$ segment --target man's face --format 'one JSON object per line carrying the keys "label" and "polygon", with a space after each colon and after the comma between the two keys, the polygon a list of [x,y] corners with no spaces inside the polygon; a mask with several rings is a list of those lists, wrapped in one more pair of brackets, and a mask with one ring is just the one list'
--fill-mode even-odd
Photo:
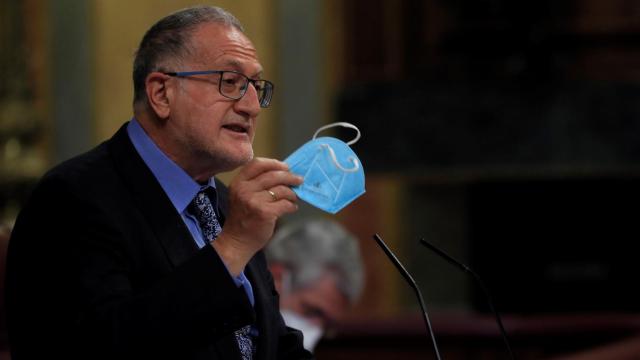
{"label": "man's face", "polygon": [[[204,180],[216,173],[232,170],[248,162],[253,156],[252,142],[255,134],[256,119],[260,111],[259,101],[254,87],[250,84],[245,94],[240,100],[232,100],[220,94],[218,85],[220,74],[212,74],[180,78],[174,77],[167,81],[168,92],[172,95],[171,108],[166,130],[169,139],[170,155],[197,180]],[[225,70],[233,70],[244,74],[250,78],[259,79],[262,73],[262,68],[257,58],[256,51],[249,39],[235,28],[221,25],[207,23],[197,28],[190,39],[195,53],[189,58],[183,60],[180,69],[169,69],[173,71]]]}
{"label": "man's face", "polygon": [[349,305],[348,300],[339,289],[333,276],[327,273],[309,287],[295,290],[288,294],[282,294],[281,301],[281,308],[290,310],[305,318],[312,323],[325,329],[332,325],[342,317]]}

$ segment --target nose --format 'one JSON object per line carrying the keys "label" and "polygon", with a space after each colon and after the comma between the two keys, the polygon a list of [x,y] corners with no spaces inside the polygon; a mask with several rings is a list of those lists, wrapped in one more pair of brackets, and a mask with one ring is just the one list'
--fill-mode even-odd
{"label": "nose", "polygon": [[246,92],[243,97],[236,101],[234,106],[237,112],[245,114],[251,118],[257,117],[261,110],[257,91],[252,83],[247,84],[247,88]]}

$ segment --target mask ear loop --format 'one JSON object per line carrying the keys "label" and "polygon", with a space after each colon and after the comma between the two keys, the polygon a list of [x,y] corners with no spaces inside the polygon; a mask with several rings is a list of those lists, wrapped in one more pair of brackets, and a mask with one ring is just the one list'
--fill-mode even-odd
{"label": "mask ear loop", "polygon": [[336,167],[345,172],[354,172],[358,171],[359,167],[359,162],[353,157],[348,157],[348,159],[354,166],[351,168],[345,168],[341,166],[337,159],[334,151],[330,145],[326,144],[321,144],[321,147],[327,148],[331,156],[333,162]]}
{"label": "mask ear loop", "polygon": [[321,127],[316,131],[312,138],[312,139],[316,139],[317,135],[321,132],[327,129],[338,126],[354,129],[357,133],[356,137],[347,143],[349,146],[355,143],[360,139],[361,135],[360,130],[354,125],[350,123],[344,122],[335,122],[337,123],[332,123]]}
{"label": "mask ear loop", "polygon": [[[334,151],[329,144],[323,144],[320,146],[327,148],[331,156],[333,162],[336,167],[345,172],[355,172],[359,170],[360,166],[358,160],[353,157],[348,157],[348,159],[354,166],[351,168],[344,168],[338,161]],[[357,134],[355,138],[348,142],[347,141],[347,145],[351,145],[355,143],[360,139],[361,135],[360,130],[354,125],[350,123],[344,122],[336,122],[320,127],[314,134],[312,139],[316,139],[317,135],[322,131],[332,127],[340,126],[356,130]]]}

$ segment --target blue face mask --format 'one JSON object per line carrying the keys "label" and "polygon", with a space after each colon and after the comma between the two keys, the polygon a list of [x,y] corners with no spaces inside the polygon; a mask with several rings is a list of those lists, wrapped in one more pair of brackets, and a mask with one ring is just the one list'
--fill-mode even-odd
{"label": "blue face mask", "polygon": [[[359,159],[349,146],[360,139],[360,131],[352,124],[341,122],[327,125],[318,129],[311,140],[297,150],[284,160],[288,165],[292,173],[302,176],[304,180],[302,184],[292,188],[299,198],[316,207],[332,214],[336,213],[365,192],[364,171]],[[356,138],[347,143],[332,137],[324,137],[316,138],[319,132],[334,126],[342,126],[357,130]]]}

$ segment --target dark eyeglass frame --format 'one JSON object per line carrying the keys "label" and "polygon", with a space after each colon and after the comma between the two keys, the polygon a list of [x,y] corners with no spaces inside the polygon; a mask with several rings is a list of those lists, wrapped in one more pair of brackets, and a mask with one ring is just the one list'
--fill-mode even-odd
{"label": "dark eyeglass frame", "polygon": [[[186,77],[198,75],[202,75],[219,74],[220,76],[218,84],[219,93],[225,97],[234,100],[239,100],[245,95],[248,88],[248,84],[251,83],[257,91],[260,105],[261,108],[267,108],[270,104],[274,90],[274,86],[272,82],[262,79],[252,79],[240,72],[228,70],[206,70],[202,71],[194,71],[172,72],[161,72],[166,75],[176,77]],[[245,79],[244,86],[240,88],[240,95],[236,97],[223,92],[222,87],[222,80],[225,73],[231,73]]]}

